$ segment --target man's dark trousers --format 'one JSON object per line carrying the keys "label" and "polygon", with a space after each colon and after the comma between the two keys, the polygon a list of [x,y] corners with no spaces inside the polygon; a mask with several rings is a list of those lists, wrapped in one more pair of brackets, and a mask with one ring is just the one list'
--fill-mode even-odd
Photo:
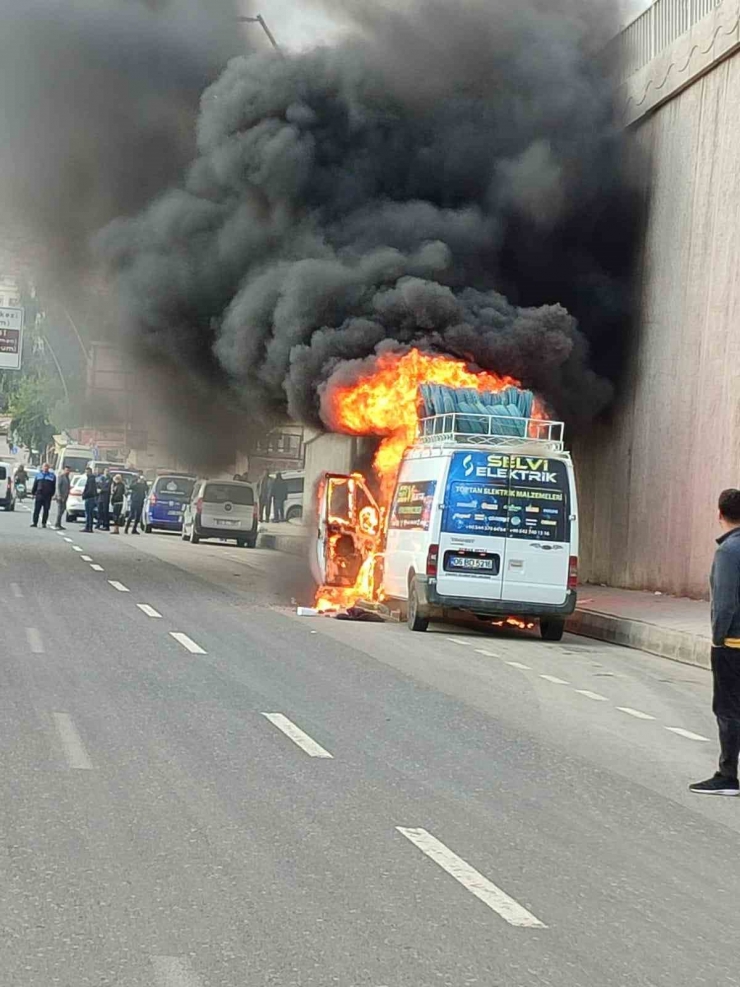
{"label": "man's dark trousers", "polygon": [[85,530],[90,532],[93,531],[94,518],[96,505],[96,499],[92,497],[85,500],[84,501],[86,520]]}
{"label": "man's dark trousers", "polygon": [[97,505],[98,514],[97,529],[109,530],[110,524],[110,490],[108,490],[98,496]]}
{"label": "man's dark trousers", "polygon": [[37,526],[40,514],[43,526],[47,524],[52,496],[44,496],[36,495],[35,500],[33,518],[33,524]]}
{"label": "man's dark trousers", "polygon": [[713,680],[713,710],[718,722],[720,745],[719,773],[725,777],[738,779],[738,757],[740,753],[740,649],[724,647],[712,647],[711,659]]}

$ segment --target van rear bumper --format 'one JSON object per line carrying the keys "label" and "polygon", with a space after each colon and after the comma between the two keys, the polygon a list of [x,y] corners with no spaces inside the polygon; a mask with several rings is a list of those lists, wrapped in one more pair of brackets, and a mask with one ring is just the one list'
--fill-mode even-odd
{"label": "van rear bumper", "polygon": [[577,592],[569,589],[564,603],[558,605],[517,601],[484,600],[467,597],[457,597],[438,594],[436,587],[436,580],[418,574],[414,577],[420,606],[430,616],[437,612],[447,610],[464,610],[475,614],[499,616],[566,617],[573,613],[576,605]]}

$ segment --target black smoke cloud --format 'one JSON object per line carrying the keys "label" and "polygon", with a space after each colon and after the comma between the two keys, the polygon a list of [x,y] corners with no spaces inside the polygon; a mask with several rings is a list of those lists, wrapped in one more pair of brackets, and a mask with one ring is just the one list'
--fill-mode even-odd
{"label": "black smoke cloud", "polygon": [[194,129],[201,91],[219,75],[228,58],[241,50],[235,31],[233,6],[225,0],[0,0],[0,211],[8,228],[30,233],[39,245],[39,253],[61,280],[88,275],[95,260],[89,253],[89,238],[114,217],[137,212],[179,177],[195,152]]}
{"label": "black smoke cloud", "polygon": [[418,345],[469,359],[483,368],[514,375],[543,395],[554,410],[573,422],[590,418],[609,402],[616,358],[633,310],[633,273],[640,236],[641,195],[613,106],[613,93],[599,52],[610,33],[609,5],[595,0],[489,0],[456,4],[421,0],[396,11],[375,3],[349,15],[345,4],[334,7],[354,24],[348,38],[332,46],[295,54],[254,54],[234,59],[203,96],[197,132],[198,154],[181,185],[160,197],[140,217],[113,222],[97,241],[118,279],[125,321],[152,358],[172,367],[187,388],[227,395],[246,411],[326,424],[320,401],[328,381],[363,372],[377,348]]}

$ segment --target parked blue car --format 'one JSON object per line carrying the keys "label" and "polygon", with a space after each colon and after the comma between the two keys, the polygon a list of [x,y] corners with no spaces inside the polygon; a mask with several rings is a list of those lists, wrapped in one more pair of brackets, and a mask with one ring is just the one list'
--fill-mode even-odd
{"label": "parked blue car", "polygon": [[148,533],[156,529],[178,532],[182,530],[183,511],[191,496],[195,480],[193,476],[173,474],[159,475],[154,479],[144,506],[143,517],[144,530]]}

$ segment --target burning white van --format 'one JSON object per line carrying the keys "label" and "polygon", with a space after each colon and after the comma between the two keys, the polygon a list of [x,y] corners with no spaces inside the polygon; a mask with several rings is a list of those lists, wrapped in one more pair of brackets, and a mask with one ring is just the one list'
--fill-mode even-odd
{"label": "burning white van", "polygon": [[328,475],[321,495],[315,571],[325,587],[353,587],[367,597],[376,594],[400,603],[412,631],[425,631],[430,620],[465,611],[481,617],[539,619],[542,638],[552,641],[561,639],[566,618],[576,605],[578,514],[573,464],[563,444],[563,423],[526,416],[502,415],[499,407],[481,410],[479,405],[469,412],[451,411],[420,417],[416,439],[403,455],[390,505],[386,513],[376,504],[361,476]]}

